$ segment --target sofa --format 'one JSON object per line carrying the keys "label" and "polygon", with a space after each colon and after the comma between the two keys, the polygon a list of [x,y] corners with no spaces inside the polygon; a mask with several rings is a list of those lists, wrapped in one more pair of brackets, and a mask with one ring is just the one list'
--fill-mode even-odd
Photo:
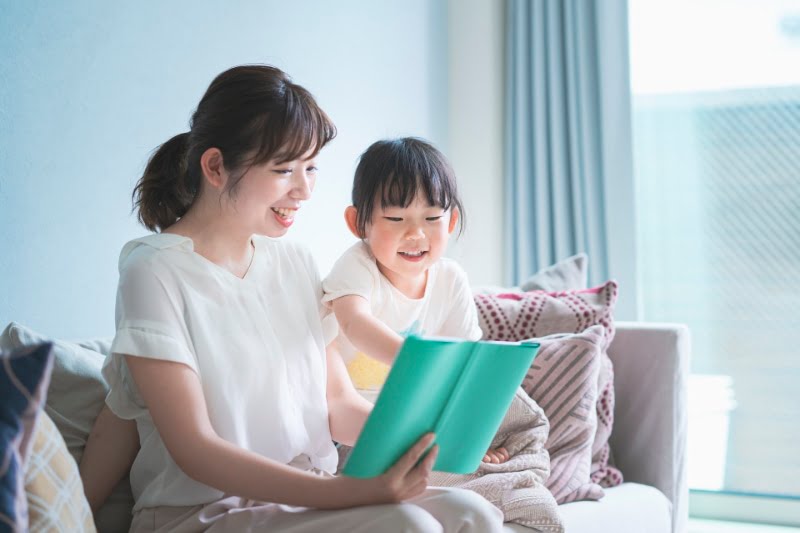
{"label": "sofa", "polygon": [[[579,501],[560,505],[558,509],[567,532],[665,533],[685,531],[688,515],[688,491],[686,481],[686,388],[689,358],[689,331],[682,325],[633,322],[617,322],[615,338],[607,351],[614,365],[615,417],[610,440],[614,464],[622,471],[625,481],[620,485],[605,489],[605,496],[598,501]],[[57,350],[46,412],[55,422],[64,440],[53,430],[65,451],[62,455],[72,462],[79,458],[92,418],[102,405],[102,384],[97,382],[104,352],[108,350],[109,339],[73,343],[56,341]],[[131,495],[129,485],[122,483],[96,518],[99,531],[124,531],[130,520]],[[11,324],[0,340],[0,348],[8,349],[43,341],[42,337],[19,325]],[[56,485],[72,491],[72,495],[50,495],[50,500],[62,506],[57,512],[65,513],[65,502],[75,498],[77,479],[62,480]],[[534,530],[517,524],[507,523],[504,529],[509,532],[525,532]],[[85,502],[72,503],[72,508],[87,509]],[[77,478],[77,467],[73,464],[68,474]],[[39,508],[38,515],[45,515],[54,509]],[[44,517],[56,524],[57,517]]]}
{"label": "sofa", "polygon": [[[638,533],[685,532],[688,519],[688,491],[686,474],[687,388],[690,349],[689,332],[685,326],[676,324],[629,322],[618,322],[615,337],[608,352],[614,364],[616,401],[613,430],[610,439],[615,464],[623,473],[625,482],[618,486],[605,489],[605,495],[600,501],[581,501],[559,505],[559,510],[567,533],[601,532]],[[522,533],[532,529],[516,524],[506,524],[506,531]]]}

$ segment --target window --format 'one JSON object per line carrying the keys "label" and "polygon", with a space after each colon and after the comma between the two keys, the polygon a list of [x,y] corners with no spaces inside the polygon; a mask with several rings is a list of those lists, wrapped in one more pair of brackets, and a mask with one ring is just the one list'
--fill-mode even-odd
{"label": "window", "polygon": [[690,325],[693,341],[689,409],[689,484],[696,491],[775,498],[800,504],[800,343],[800,57],[800,0],[675,0],[668,2],[629,0],[629,16],[633,117],[634,173],[636,182],[638,258],[643,319],[682,322]]}

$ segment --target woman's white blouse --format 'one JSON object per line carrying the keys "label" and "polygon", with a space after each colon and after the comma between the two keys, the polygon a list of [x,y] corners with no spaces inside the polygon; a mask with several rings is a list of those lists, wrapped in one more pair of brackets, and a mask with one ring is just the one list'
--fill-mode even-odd
{"label": "woman's white blouse", "polygon": [[331,439],[327,412],[325,346],[336,334],[335,322],[321,303],[321,280],[311,255],[303,248],[286,240],[254,236],[255,254],[247,274],[241,279],[194,252],[191,239],[173,234],[158,234],[131,241],[124,246],[119,263],[120,277],[116,308],[116,335],[102,372],[111,387],[106,402],[119,417],[136,420],[142,447],[131,470],[131,484],[137,508],[156,506],[183,506],[207,503],[223,497],[221,492],[188,478],[172,460],[130,376],[123,354],[182,363],[196,372],[202,386],[211,423],[219,436],[245,449],[286,464],[305,464],[334,473],[338,457]]}

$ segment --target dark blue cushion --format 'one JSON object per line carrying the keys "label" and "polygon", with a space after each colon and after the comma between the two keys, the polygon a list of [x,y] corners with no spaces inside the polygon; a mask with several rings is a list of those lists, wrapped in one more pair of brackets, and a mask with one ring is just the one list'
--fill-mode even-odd
{"label": "dark blue cushion", "polygon": [[35,423],[44,401],[52,367],[52,343],[45,343],[9,352],[0,352],[0,532],[17,530],[22,531],[27,530],[27,504],[24,492],[24,460],[32,442],[32,436]]}

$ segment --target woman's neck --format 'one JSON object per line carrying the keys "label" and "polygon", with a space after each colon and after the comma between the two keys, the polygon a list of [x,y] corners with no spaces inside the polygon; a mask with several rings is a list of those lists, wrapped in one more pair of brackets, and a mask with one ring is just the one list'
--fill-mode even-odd
{"label": "woman's neck", "polygon": [[168,233],[174,233],[190,238],[193,242],[194,251],[210,261],[227,270],[239,277],[244,277],[248,270],[253,258],[254,248],[252,241],[252,234],[246,232],[227,223],[224,217],[218,216],[204,216],[199,206],[193,206],[182,218],[163,232]]}

